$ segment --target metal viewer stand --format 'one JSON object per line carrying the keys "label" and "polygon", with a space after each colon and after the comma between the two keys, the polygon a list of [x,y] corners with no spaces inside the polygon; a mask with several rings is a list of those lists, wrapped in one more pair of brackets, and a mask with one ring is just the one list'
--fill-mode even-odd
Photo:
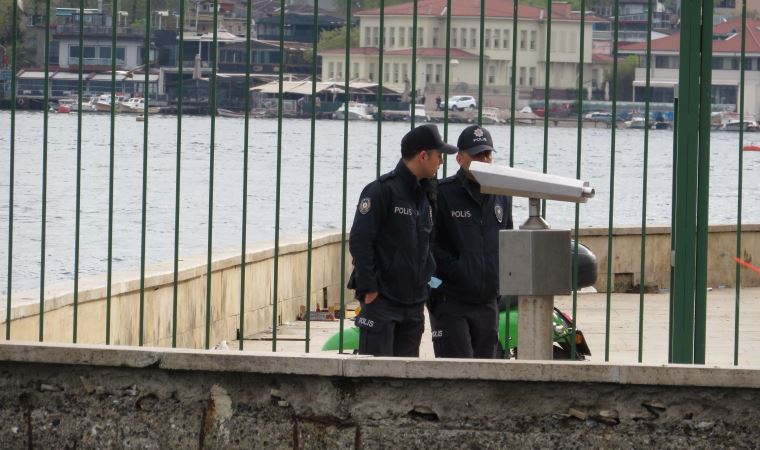
{"label": "metal viewer stand", "polygon": [[499,237],[500,295],[518,295],[519,320],[518,325],[519,346],[518,359],[531,360],[552,360],[552,316],[554,295],[570,293],[572,286],[572,253],[568,251],[571,237],[570,230],[554,230],[540,215],[540,199],[583,203],[594,196],[595,190],[585,181],[477,162],[473,162],[469,168],[485,193],[525,197],[529,198],[529,217],[519,230],[502,230]]}

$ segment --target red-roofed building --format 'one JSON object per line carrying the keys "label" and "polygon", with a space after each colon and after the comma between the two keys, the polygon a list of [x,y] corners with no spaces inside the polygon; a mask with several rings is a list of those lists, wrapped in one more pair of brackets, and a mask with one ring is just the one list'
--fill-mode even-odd
{"label": "red-roofed building", "polygon": [[[721,104],[725,108],[737,109],[740,74],[740,61],[742,38],[742,27],[741,18],[736,18],[713,27],[712,88],[712,100],[714,107]],[[652,41],[652,65],[651,72],[652,102],[673,102],[673,87],[678,83],[680,51],[680,33]],[[745,109],[748,114],[760,115],[760,21],[747,19],[745,82]],[[634,82],[634,95],[636,100],[643,100],[646,81],[646,42],[621,46],[619,53],[639,56],[639,66],[636,70]]]}
{"label": "red-roofed building", "polygon": [[[534,89],[543,89],[545,77],[545,49],[548,12],[544,9],[518,3],[518,35],[513,43],[513,18],[514,6],[512,0],[490,0],[486,3],[484,38],[484,81],[486,93],[508,94],[510,88],[513,44],[517,46],[517,66],[516,83],[522,98],[530,98]],[[416,55],[417,73],[416,86],[420,93],[442,93],[445,76],[447,27],[446,22],[446,0],[419,0],[417,10]],[[451,92],[476,94],[479,82],[480,26],[480,0],[457,0],[452,3],[450,41],[450,78]],[[347,71],[350,79],[378,82],[380,35],[380,9],[357,11],[359,39],[359,47],[351,49],[350,71],[345,66],[345,48],[322,52],[322,81],[342,81]],[[413,2],[385,7],[383,41],[383,80],[385,87],[409,93],[412,78]],[[576,92],[580,41],[580,13],[572,10],[568,3],[554,2],[552,6],[551,87],[553,92]],[[587,80],[591,80],[592,50],[592,24],[606,20],[589,14],[586,18],[584,68]]]}

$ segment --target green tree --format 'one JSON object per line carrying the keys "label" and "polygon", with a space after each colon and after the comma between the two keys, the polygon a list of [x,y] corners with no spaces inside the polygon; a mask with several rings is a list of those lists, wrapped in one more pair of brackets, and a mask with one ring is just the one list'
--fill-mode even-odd
{"label": "green tree", "polygon": [[[345,48],[346,38],[346,26],[322,32],[318,43],[318,52],[339,48]],[[358,27],[351,27],[351,47],[357,47],[359,44],[359,31]]]}
{"label": "green tree", "polygon": [[[633,97],[633,82],[635,78],[635,70],[638,65],[638,57],[634,55],[630,55],[625,58],[618,61],[617,86],[617,99],[620,101],[631,101]],[[611,64],[605,68],[605,80],[612,80],[612,64]],[[612,96],[612,92],[610,92],[610,96]]]}
{"label": "green tree", "polygon": [[[9,47],[12,41],[13,35],[12,28],[13,30],[12,21],[12,9],[14,4],[13,0],[0,0],[0,44]],[[21,23],[20,19],[18,22]]]}
{"label": "green tree", "polygon": [[[18,2],[20,7],[17,13],[18,41],[17,44],[17,63],[20,68],[30,64],[31,55],[26,53],[34,53],[34,48],[25,46],[25,36],[27,31],[26,20],[26,16],[42,16],[44,21],[45,7],[46,3],[45,0],[29,0],[22,2]],[[8,54],[9,65],[11,61],[12,44],[14,40],[12,17],[14,4],[17,3],[13,0],[0,0],[0,44],[6,47]]]}

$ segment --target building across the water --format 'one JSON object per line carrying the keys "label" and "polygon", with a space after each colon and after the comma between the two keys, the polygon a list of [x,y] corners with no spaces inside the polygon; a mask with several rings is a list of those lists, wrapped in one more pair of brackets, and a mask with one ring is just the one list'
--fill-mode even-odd
{"label": "building across the water", "polygon": [[[712,103],[714,108],[738,110],[740,81],[740,58],[742,38],[742,26],[741,17],[713,26],[712,75]],[[651,101],[671,103],[674,97],[674,87],[678,84],[680,59],[680,33],[652,41],[651,88]],[[745,83],[745,113],[760,117],[760,20],[747,19]],[[636,43],[620,47],[620,54],[638,55],[640,61],[635,71],[634,88],[634,100],[643,101],[646,82],[646,43]]]}
{"label": "building across the water", "polygon": [[[484,38],[484,65],[483,82],[485,92],[491,94],[506,94],[510,91],[511,67],[516,63],[516,88],[521,98],[532,98],[534,90],[543,90],[546,70],[551,68],[551,88],[553,98],[574,98],[577,94],[577,78],[580,55],[580,12],[572,11],[569,3],[553,2],[551,14],[551,66],[546,61],[548,10],[533,6],[518,4],[517,39],[513,43],[513,4],[511,0],[493,0],[486,3]],[[479,82],[480,24],[480,0],[459,0],[452,3],[450,39],[451,43],[450,82],[452,93],[476,93]],[[416,86],[420,93],[443,92],[446,58],[446,0],[420,0],[418,4],[416,67],[417,71]],[[359,40],[359,46],[351,49],[350,67],[345,67],[345,48],[322,52],[322,81],[340,81],[347,76],[352,80],[377,81],[379,72],[380,23],[380,9],[357,11]],[[412,76],[413,18],[414,4],[410,2],[385,8],[384,33],[383,83],[398,91],[409,92]],[[584,62],[585,79],[591,84],[596,76],[600,85],[603,71],[592,71],[594,64],[592,53],[592,25],[607,20],[587,14],[585,25]],[[513,46],[517,46],[517,60],[512,62]]]}

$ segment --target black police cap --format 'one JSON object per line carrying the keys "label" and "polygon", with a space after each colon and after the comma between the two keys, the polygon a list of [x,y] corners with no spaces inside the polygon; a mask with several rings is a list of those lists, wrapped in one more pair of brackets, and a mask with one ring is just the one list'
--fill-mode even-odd
{"label": "black police cap", "polygon": [[458,150],[457,148],[444,142],[439,133],[437,126],[432,124],[425,124],[417,127],[410,131],[403,137],[401,142],[402,154],[407,154],[427,150],[436,150],[446,154],[456,154]]}
{"label": "black police cap", "polygon": [[475,155],[485,151],[494,151],[493,141],[489,131],[477,125],[471,125],[464,129],[460,135],[457,142],[457,146],[459,150],[467,152],[470,155]]}

